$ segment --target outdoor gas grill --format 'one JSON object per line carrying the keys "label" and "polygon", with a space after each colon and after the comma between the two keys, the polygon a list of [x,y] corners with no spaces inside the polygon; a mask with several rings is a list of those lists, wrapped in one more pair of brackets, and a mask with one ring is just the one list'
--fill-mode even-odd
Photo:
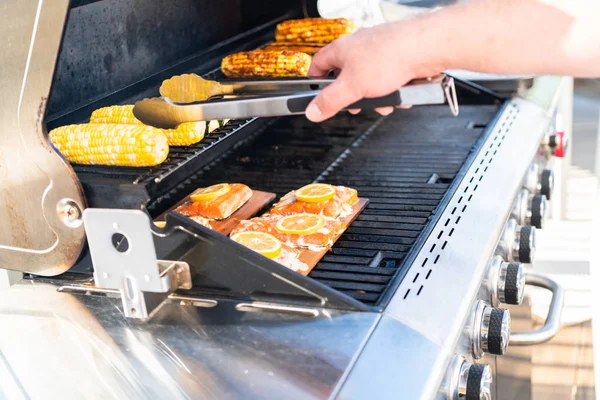
{"label": "outdoor gas grill", "polygon": [[[505,378],[500,357],[510,344],[529,345],[549,340],[559,328],[563,290],[551,280],[531,271],[535,250],[535,227],[542,228],[552,191],[555,156],[564,153],[563,136],[555,133],[570,116],[558,103],[571,94],[561,78],[537,78],[524,96],[498,95],[482,86],[457,82],[460,115],[454,116],[447,105],[417,106],[385,117],[366,110],[358,116],[343,114],[319,125],[298,116],[234,120],[191,147],[173,147],[165,163],[151,168],[68,165],[46,141],[47,129],[85,121],[93,109],[155,96],[162,80],[186,71],[217,78],[220,59],[226,54],[267,44],[278,21],[303,16],[308,4],[263,0],[142,2],[128,1],[8,1],[0,5],[3,65],[0,83],[5,95],[0,102],[0,164],[4,171],[0,209],[7,226],[0,234],[0,267],[25,272],[23,281],[0,294],[0,394],[16,398],[347,398],[454,399],[508,398],[500,382]],[[313,181],[353,187],[371,202],[306,278],[176,213],[169,213],[164,230],[150,222],[195,189],[224,181],[245,183],[252,188],[281,195]],[[554,295],[547,322],[539,331],[512,333],[507,303],[519,314],[526,284],[548,288]]]}

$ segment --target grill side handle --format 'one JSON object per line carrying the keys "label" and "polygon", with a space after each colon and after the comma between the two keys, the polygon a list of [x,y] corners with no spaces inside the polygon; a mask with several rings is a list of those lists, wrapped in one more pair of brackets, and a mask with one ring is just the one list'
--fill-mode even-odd
{"label": "grill side handle", "polygon": [[550,340],[557,334],[561,326],[561,317],[564,304],[564,290],[558,283],[546,276],[541,274],[528,273],[526,276],[526,284],[546,289],[552,292],[552,298],[545,324],[540,328],[536,330],[528,332],[512,332],[510,339],[510,345],[525,346],[541,344]]}

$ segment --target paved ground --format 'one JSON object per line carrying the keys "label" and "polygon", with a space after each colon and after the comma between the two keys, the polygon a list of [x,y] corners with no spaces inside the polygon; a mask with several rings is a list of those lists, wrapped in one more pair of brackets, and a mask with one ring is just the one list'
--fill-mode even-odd
{"label": "paved ground", "polygon": [[[562,320],[564,324],[575,324],[591,317],[591,264],[593,244],[593,216],[598,203],[597,199],[598,181],[597,177],[600,170],[598,138],[600,106],[600,81],[576,82],[574,110],[572,149],[572,166],[566,170],[568,176],[566,206],[566,218],[562,220],[551,220],[539,236],[535,270],[550,274],[566,288],[565,307]],[[591,322],[564,328],[553,340],[544,345],[533,347],[533,399],[538,400],[595,399],[594,371]],[[533,311],[538,317],[545,315],[549,298],[542,290],[533,294]]]}

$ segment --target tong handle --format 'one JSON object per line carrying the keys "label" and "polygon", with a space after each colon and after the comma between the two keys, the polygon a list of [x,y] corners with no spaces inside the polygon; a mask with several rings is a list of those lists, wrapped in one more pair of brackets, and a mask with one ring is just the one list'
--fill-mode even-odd
{"label": "tong handle", "polygon": [[[390,94],[385,96],[374,98],[364,98],[343,109],[345,110],[352,109],[371,109],[390,106],[397,106],[401,104],[401,100],[400,91],[398,90]],[[293,114],[304,113],[309,104],[318,94],[313,93],[306,93],[308,94],[298,95],[293,98],[287,100],[287,109]]]}

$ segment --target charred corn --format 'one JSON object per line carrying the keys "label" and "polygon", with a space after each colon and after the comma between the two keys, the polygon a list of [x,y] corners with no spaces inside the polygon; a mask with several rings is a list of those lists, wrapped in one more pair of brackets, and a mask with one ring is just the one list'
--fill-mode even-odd
{"label": "charred corn", "polygon": [[302,77],[307,76],[311,61],[311,57],[307,54],[299,52],[287,51],[275,51],[255,50],[257,51],[241,52],[225,57],[222,61],[221,67],[224,74],[228,77],[242,78],[259,77]]}
{"label": "charred corn", "polygon": [[133,111],[134,105],[124,105],[122,106],[111,106],[98,109],[92,112],[90,119],[90,123],[101,124],[105,123],[112,124],[135,124],[142,125],[142,122],[135,118]]}
{"label": "charred corn", "polygon": [[261,49],[267,51],[291,51],[305,53],[312,56],[322,48],[322,46],[314,45],[309,45],[301,43],[274,42]]}
{"label": "charred corn", "polygon": [[81,124],[60,127],[53,130],[49,133],[50,140],[58,150],[68,161],[79,164],[111,165],[140,167],[145,166],[153,166],[161,163],[167,158],[169,147],[166,135],[162,130],[148,126],[142,125],[108,124]]}
{"label": "charred corn", "polygon": [[306,19],[290,20],[278,24],[275,34],[275,38],[277,42],[311,43],[327,44],[344,35],[352,33],[355,28],[354,24],[350,21],[344,18],[334,19],[311,18]]}

